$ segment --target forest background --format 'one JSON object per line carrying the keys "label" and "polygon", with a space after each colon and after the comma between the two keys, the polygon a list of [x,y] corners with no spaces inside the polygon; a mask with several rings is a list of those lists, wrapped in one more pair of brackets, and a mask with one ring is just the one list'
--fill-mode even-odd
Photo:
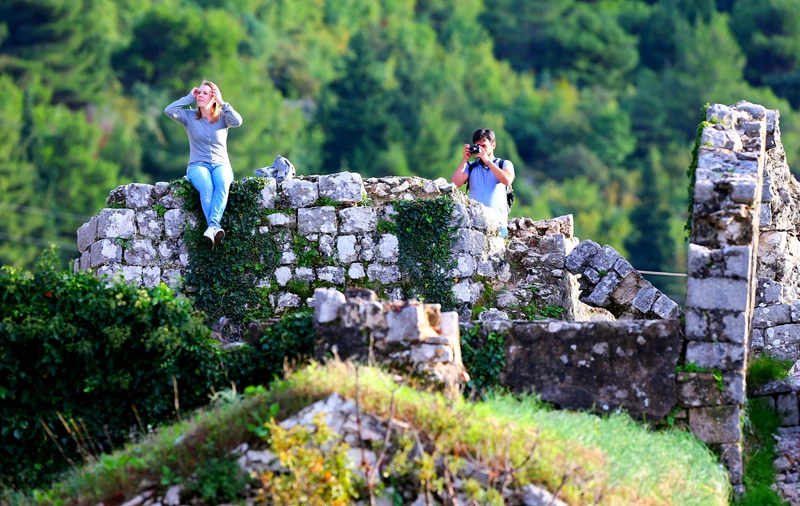
{"label": "forest background", "polygon": [[[301,175],[354,171],[365,177],[393,175],[449,179],[460,160],[462,147],[477,127],[492,128],[498,133],[497,156],[514,161],[517,174],[513,215],[542,219],[573,213],[578,237],[614,246],[638,269],[685,273],[686,245],[687,170],[703,104],[746,100],[779,110],[788,162],[800,170],[800,0],[175,0],[4,0],[0,12],[0,265],[30,266],[47,243],[57,243],[64,267],[77,255],[75,230],[103,207],[109,191],[122,183],[172,181],[184,175],[189,152],[183,128],[162,114],[163,107],[186,94],[204,78],[217,82],[224,96],[244,117],[243,127],[230,131],[229,150],[237,179],[249,176],[281,154],[292,160]],[[673,278],[652,278],[669,296],[681,301],[684,288]]]}

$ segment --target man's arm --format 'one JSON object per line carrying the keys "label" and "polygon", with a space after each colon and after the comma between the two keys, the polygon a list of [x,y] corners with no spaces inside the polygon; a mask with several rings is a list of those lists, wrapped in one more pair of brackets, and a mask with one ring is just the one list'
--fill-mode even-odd
{"label": "man's arm", "polygon": [[512,184],[515,178],[515,173],[513,163],[508,160],[502,162],[503,167],[502,168],[497,164],[490,160],[487,164],[488,167],[502,184],[509,186]]}
{"label": "man's arm", "polygon": [[467,170],[468,161],[471,155],[470,149],[468,144],[464,144],[464,153],[461,162],[451,178],[451,182],[455,184],[457,188],[460,187],[469,180],[469,173]]}

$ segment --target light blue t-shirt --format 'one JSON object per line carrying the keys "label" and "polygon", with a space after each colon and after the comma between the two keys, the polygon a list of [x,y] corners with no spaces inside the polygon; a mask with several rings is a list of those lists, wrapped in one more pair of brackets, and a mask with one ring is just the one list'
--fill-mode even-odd
{"label": "light blue t-shirt", "polygon": [[[500,218],[500,224],[503,228],[508,226],[508,216],[510,211],[507,199],[507,187],[499,181],[492,171],[487,167],[482,166],[478,161],[469,163],[468,170],[469,177],[468,181],[469,197],[496,211]],[[497,166],[502,168],[500,159],[496,157],[493,161]],[[504,166],[508,161],[503,161]]]}

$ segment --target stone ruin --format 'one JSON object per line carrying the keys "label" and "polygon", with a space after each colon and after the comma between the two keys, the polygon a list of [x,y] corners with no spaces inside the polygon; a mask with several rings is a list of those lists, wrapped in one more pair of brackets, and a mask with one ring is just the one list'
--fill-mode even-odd
{"label": "stone ruin", "polygon": [[[796,197],[800,186],[788,170],[780,137],[779,112],[744,102],[731,106],[711,105],[698,149],[684,327],[681,308],[649,283],[612,248],[574,238],[572,216],[539,221],[523,218],[510,220],[508,241],[500,239],[492,211],[470,200],[446,181],[396,177],[361,179],[358,174],[344,173],[322,176],[303,176],[279,184],[269,179],[261,204],[271,210],[268,223],[253,233],[271,233],[284,229],[303,236],[335,265],[314,268],[299,266],[289,243],[283,243],[280,265],[265,282],[275,281],[285,290],[270,300],[280,312],[306,305],[315,306],[318,357],[331,354],[371,361],[445,382],[464,381],[459,333],[478,325],[484,338],[491,332],[503,332],[506,361],[500,381],[515,391],[537,391],[543,399],[565,408],[628,411],[654,422],[667,416],[685,424],[702,440],[718,449],[736,490],[742,492],[741,415],[745,397],[745,371],[749,349],[800,359],[800,261]],[[79,257],[74,268],[118,277],[143,287],[164,281],[179,290],[189,256],[182,238],[183,229],[199,225],[197,217],[185,212],[167,183],[126,185],[113,191],[107,208],[78,230]],[[459,226],[453,256],[454,295],[461,306],[458,313],[442,313],[437,306],[404,301],[396,236],[378,231],[378,222],[393,219],[393,201],[431,198],[448,194],[456,204],[451,223]],[[304,302],[287,290],[292,279],[327,282],[340,290],[321,290]],[[531,323],[521,309],[531,304],[564,309],[559,319]],[[789,419],[799,412],[796,391],[766,393]],[[473,321],[471,308],[495,294],[477,321]],[[345,288],[365,285],[381,290],[383,302],[370,291]],[[339,203],[339,208],[317,204],[321,196]]]}

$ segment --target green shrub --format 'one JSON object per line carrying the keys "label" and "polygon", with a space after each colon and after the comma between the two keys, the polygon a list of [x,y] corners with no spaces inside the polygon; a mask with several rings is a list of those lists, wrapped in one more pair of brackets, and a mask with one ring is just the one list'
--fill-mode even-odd
{"label": "green shrub", "polygon": [[476,394],[483,395],[486,390],[499,387],[499,376],[505,364],[505,352],[503,335],[496,332],[490,332],[484,337],[481,327],[476,325],[470,330],[461,332],[461,345],[462,361],[470,377],[465,393],[472,395]]}
{"label": "green shrub", "polygon": [[764,385],[772,381],[788,378],[788,372],[794,362],[790,359],[786,358],[781,358],[765,353],[757,356],[750,360],[747,367],[747,377],[746,382],[749,393],[755,391]]}
{"label": "green shrub", "polygon": [[265,334],[260,340],[255,366],[254,379],[261,383],[267,383],[277,376],[281,375],[284,369],[284,362],[295,363],[302,363],[314,355],[314,338],[313,313],[306,311],[301,311],[285,317],[271,327],[265,329]]}
{"label": "green shrub", "polygon": [[[211,387],[218,389],[230,388],[231,379],[242,382],[254,366],[253,350],[238,350],[226,353],[209,337],[209,331],[203,324],[202,315],[164,285],[147,290],[119,283],[107,286],[87,273],[57,272],[53,267],[56,257],[53,250],[44,253],[35,275],[6,267],[0,271],[0,416],[0,481],[22,488],[42,483],[68,465],[65,456],[78,464],[83,457],[58,416],[59,412],[67,423],[75,422],[71,429],[88,439],[81,444],[90,453],[107,451],[128,438],[132,427],[152,426],[176,419],[176,393],[180,410],[189,410],[207,403]],[[44,427],[45,423],[64,453],[62,457]],[[227,369],[225,360],[236,367]]]}

